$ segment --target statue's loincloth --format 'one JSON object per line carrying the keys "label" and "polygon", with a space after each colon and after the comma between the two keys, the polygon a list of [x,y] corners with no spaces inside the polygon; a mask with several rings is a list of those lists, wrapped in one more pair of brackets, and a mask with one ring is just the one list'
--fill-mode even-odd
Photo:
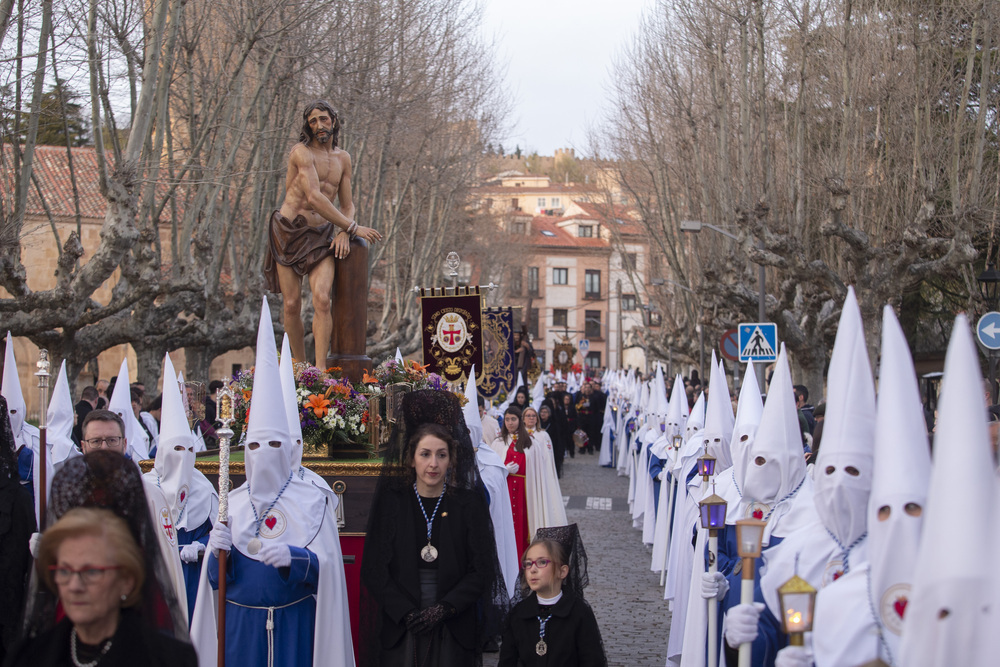
{"label": "statue's loincloth", "polygon": [[304,216],[300,215],[290,221],[275,210],[270,219],[268,238],[268,250],[265,258],[264,269],[268,290],[277,293],[281,292],[277,271],[277,264],[291,268],[300,276],[304,276],[311,272],[322,260],[329,256],[334,256],[334,250],[330,249],[331,242],[339,229],[327,220],[317,226],[309,225]]}

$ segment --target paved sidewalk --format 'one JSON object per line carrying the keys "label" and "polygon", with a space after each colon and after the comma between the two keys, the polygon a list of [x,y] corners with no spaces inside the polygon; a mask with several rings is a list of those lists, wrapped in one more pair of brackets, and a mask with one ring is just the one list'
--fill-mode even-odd
{"label": "paved sidewalk", "polygon": [[[568,497],[567,519],[579,525],[589,561],[588,569],[590,584],[586,591],[586,598],[593,608],[601,630],[609,665],[613,667],[662,667],[665,662],[665,645],[669,624],[669,613],[659,585],[659,576],[649,570],[650,550],[641,543],[641,532],[631,527],[631,518],[627,511],[628,477],[618,477],[616,471],[597,466],[597,455],[579,455],[574,459],[566,458],[561,486],[564,497]],[[492,667],[497,664],[498,654],[485,654],[483,664]]]}

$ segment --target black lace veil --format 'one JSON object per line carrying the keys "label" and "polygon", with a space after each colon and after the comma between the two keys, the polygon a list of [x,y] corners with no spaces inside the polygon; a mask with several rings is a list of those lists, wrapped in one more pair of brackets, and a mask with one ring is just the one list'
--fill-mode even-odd
{"label": "black lace veil", "polygon": [[[143,621],[144,630],[161,633],[189,642],[185,611],[178,603],[172,580],[166,567],[149,511],[141,475],[136,465],[117,452],[100,450],[67,461],[52,479],[48,509],[48,525],[52,525],[68,511],[78,507],[96,507],[108,509],[124,519],[144,555],[146,574],[141,603],[136,607]],[[57,596],[46,588],[33,572],[26,616],[26,634],[34,638],[56,624]]]}
{"label": "black lace veil", "polygon": [[[390,504],[397,492],[412,493],[413,471],[407,456],[407,444],[410,436],[423,424],[434,423],[446,427],[457,444],[454,463],[449,473],[447,493],[462,493],[456,489],[474,492],[475,502],[482,502],[481,514],[484,524],[469,532],[471,538],[480,541],[472,551],[483,556],[474,562],[477,572],[481,573],[485,584],[476,609],[476,646],[483,646],[487,638],[500,634],[510,603],[497,556],[494,533],[486,504],[484,487],[479,475],[476,455],[458,397],[449,391],[422,390],[406,394],[401,407],[401,416],[390,435],[368,520],[365,553],[361,568],[362,590],[361,614],[362,664],[377,664],[379,634],[381,630],[381,617],[379,601],[383,599],[388,581],[389,562],[393,556],[393,542],[398,522],[408,520],[409,514]],[[477,664],[481,664],[481,652],[477,652]]]}
{"label": "black lace veil", "polygon": [[[566,556],[566,563],[569,567],[569,573],[562,586],[563,594],[570,593],[584,601],[584,588],[589,585],[588,566],[587,555],[576,523],[564,526],[540,528],[536,531],[533,539],[549,539],[558,543],[562,548]],[[525,578],[525,572],[521,568],[517,582],[517,589],[514,601],[518,602],[531,594]]]}

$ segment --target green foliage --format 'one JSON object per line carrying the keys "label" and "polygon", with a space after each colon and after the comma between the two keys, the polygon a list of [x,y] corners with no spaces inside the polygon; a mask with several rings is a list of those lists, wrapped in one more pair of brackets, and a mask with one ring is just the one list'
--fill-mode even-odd
{"label": "green foliage", "polygon": [[[81,97],[65,85],[64,81],[58,81],[50,90],[42,95],[37,141],[38,145],[49,145],[78,147],[86,145],[90,139],[89,125],[84,115],[82,105],[77,102]],[[22,131],[26,130],[27,123],[22,121]]]}

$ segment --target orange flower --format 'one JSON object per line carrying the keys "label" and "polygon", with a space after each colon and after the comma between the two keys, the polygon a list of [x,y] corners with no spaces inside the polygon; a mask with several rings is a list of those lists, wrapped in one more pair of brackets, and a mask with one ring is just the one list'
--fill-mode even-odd
{"label": "orange flower", "polygon": [[325,416],[331,404],[331,402],[322,396],[314,394],[308,397],[306,402],[305,407],[312,410],[317,417],[322,418]]}
{"label": "orange flower", "polygon": [[242,392],[244,401],[249,402],[251,399],[252,391],[250,390],[243,390]]}
{"label": "orange flower", "polygon": [[350,396],[350,389],[343,385],[331,385],[328,389],[325,396],[329,397],[332,393],[337,395],[345,398]]}
{"label": "orange flower", "polygon": [[335,366],[327,368],[325,372],[330,373],[337,372],[341,372],[342,368],[340,367]]}
{"label": "orange flower", "polygon": [[370,375],[367,370],[363,370],[363,384],[378,384],[378,379]]}
{"label": "orange flower", "polygon": [[417,362],[415,360],[411,360],[410,362],[413,369],[421,372],[426,371],[430,364],[421,365]]}

